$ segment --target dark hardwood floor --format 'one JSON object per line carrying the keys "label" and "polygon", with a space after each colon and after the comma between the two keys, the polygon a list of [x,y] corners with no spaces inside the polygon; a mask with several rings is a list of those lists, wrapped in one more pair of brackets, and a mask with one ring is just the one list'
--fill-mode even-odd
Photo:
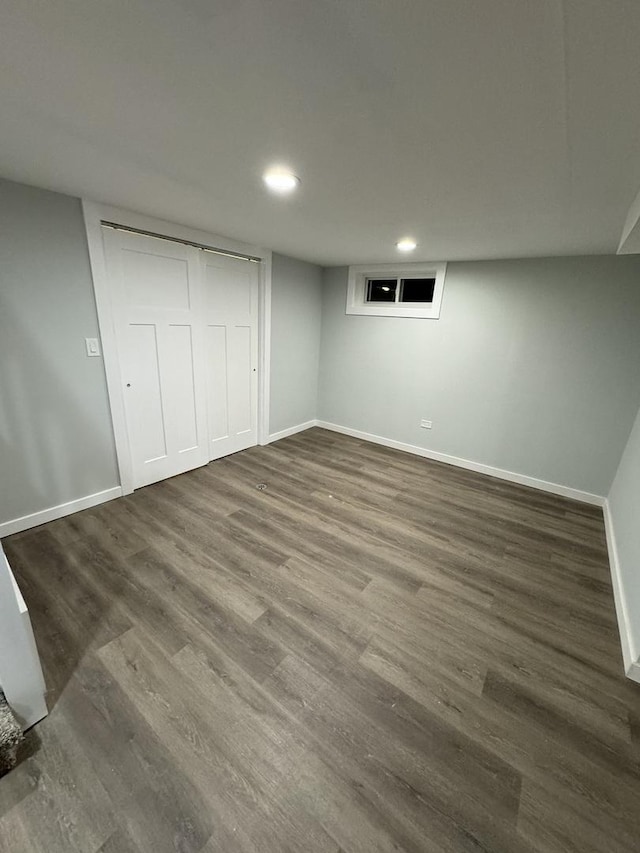
{"label": "dark hardwood floor", "polygon": [[601,510],[314,428],[265,448],[251,449],[129,496],[4,540],[5,549],[28,602],[50,692],[51,716],[31,732],[20,766],[0,781],[0,852],[5,853],[165,853],[375,853],[379,851],[573,851],[585,853],[640,850],[640,687],[623,678]]}

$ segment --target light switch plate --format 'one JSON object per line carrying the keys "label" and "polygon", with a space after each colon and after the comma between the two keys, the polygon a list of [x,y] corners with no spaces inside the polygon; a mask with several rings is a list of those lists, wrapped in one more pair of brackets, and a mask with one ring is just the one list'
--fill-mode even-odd
{"label": "light switch plate", "polygon": [[88,357],[100,357],[101,354],[100,349],[99,342],[97,338],[85,338],[86,351]]}

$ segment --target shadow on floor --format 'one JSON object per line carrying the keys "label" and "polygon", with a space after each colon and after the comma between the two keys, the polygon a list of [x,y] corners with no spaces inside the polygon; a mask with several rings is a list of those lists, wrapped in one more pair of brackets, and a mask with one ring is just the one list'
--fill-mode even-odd
{"label": "shadow on floor", "polygon": [[[27,604],[45,678],[47,705],[50,713],[83,657],[131,628],[131,622],[122,614],[118,604],[124,593],[125,582],[117,567],[117,558],[102,547],[93,529],[97,522],[90,509],[8,538],[2,541],[5,552]],[[71,537],[74,541],[73,550],[64,543]]]}

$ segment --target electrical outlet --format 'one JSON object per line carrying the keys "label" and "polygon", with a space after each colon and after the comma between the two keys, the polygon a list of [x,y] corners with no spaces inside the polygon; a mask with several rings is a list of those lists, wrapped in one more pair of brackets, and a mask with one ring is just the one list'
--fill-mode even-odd
{"label": "electrical outlet", "polygon": [[420,427],[426,429],[431,429],[433,425],[432,421],[430,420],[422,419],[420,422]]}

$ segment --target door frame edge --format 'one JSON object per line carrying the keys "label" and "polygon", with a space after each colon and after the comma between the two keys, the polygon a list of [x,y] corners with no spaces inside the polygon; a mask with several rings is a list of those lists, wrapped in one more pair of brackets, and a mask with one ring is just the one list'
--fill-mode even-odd
{"label": "door frame edge", "polygon": [[263,254],[259,278],[258,303],[258,359],[259,363],[258,376],[258,416],[257,443],[262,446],[269,444],[270,426],[269,422],[270,412],[270,374],[271,352],[271,304],[272,282],[272,250],[261,250]]}
{"label": "door frame edge", "polygon": [[114,313],[111,301],[105,253],[101,227],[101,222],[103,218],[101,205],[82,198],[82,205],[100,336],[102,353],[119,475],[123,496],[134,491],[133,466],[131,448],[126,419],[120,362],[115,329]]}
{"label": "door frame edge", "polygon": [[120,359],[117,342],[114,313],[110,295],[105,250],[101,225],[102,221],[115,222],[126,227],[142,229],[171,237],[190,241],[260,258],[258,309],[258,388],[257,443],[261,445],[269,444],[269,416],[270,390],[272,251],[225,237],[83,198],[81,200],[98,321],[116,454],[123,496],[134,491],[133,463],[131,445],[126,418]]}

